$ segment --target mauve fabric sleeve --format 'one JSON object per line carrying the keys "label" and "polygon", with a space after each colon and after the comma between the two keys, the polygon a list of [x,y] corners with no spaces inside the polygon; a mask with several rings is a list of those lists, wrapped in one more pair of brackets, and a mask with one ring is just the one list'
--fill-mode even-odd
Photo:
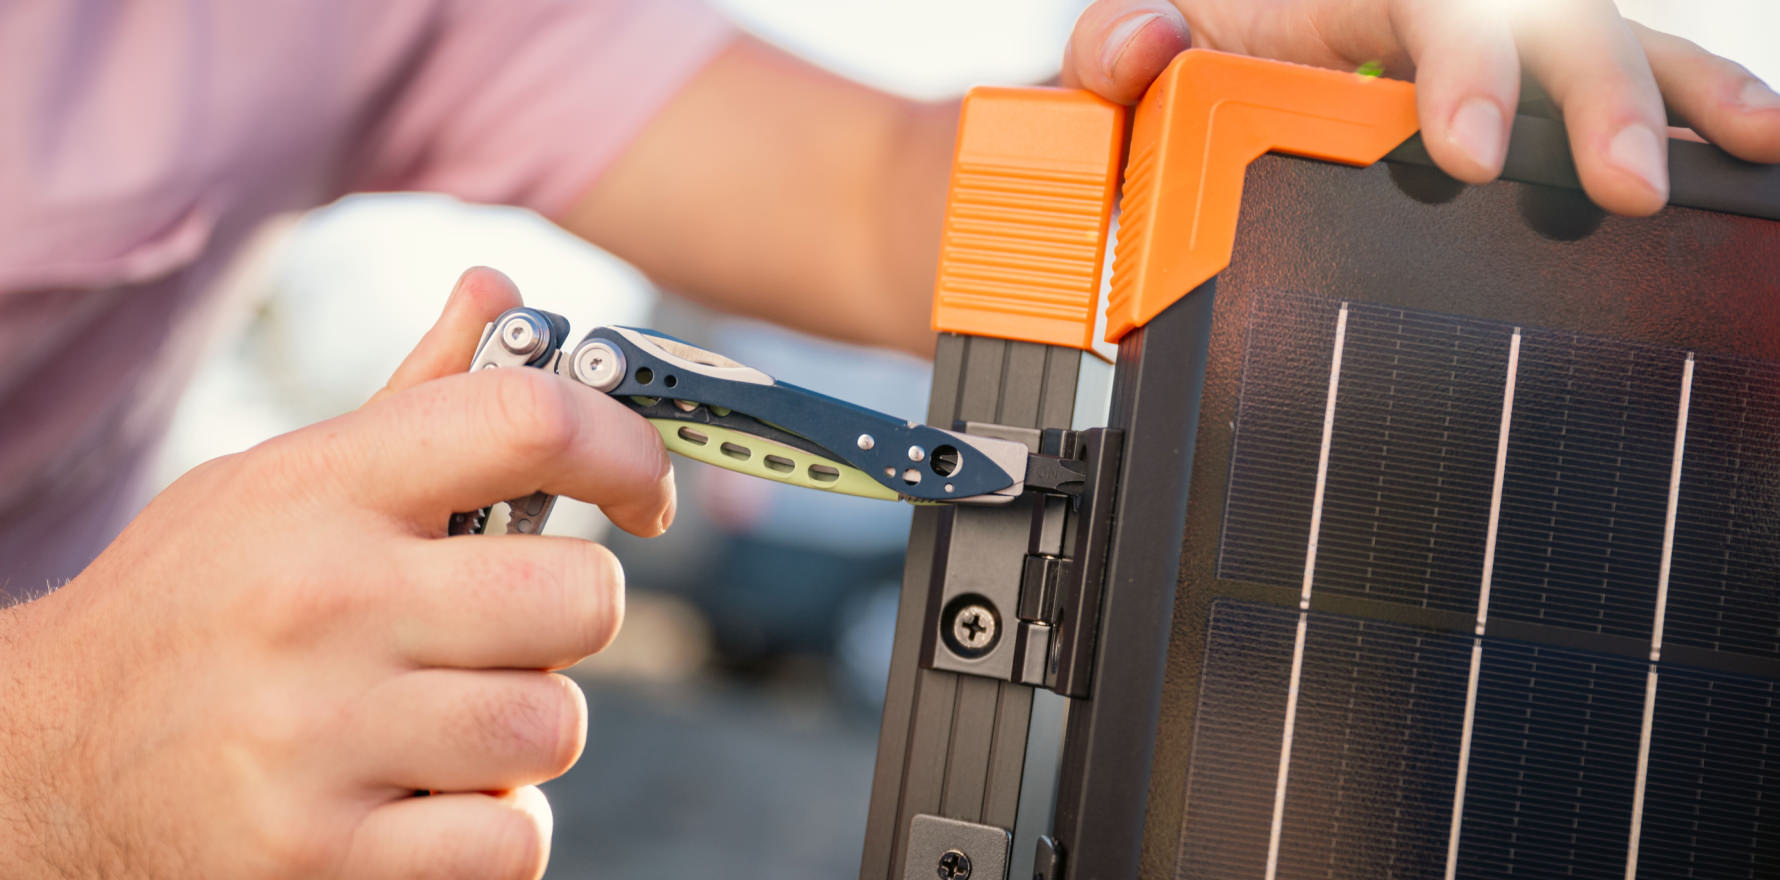
{"label": "mauve fabric sleeve", "polygon": [[520,205],[554,218],[567,209],[689,79],[735,36],[730,24],[695,0],[448,0],[440,5],[377,103],[357,153],[348,153],[350,190],[412,190],[448,193],[469,201]]}

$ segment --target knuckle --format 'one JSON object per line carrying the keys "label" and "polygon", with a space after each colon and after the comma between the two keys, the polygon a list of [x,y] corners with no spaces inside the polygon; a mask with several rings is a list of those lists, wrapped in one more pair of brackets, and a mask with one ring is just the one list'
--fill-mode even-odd
{"label": "knuckle", "polygon": [[275,876],[291,876],[306,877],[323,876],[339,862],[343,847],[339,841],[330,841],[300,821],[282,822],[277,828],[266,828],[260,836],[264,849],[276,866]]}
{"label": "knuckle", "polygon": [[215,766],[221,784],[237,806],[230,829],[248,844],[267,876],[323,876],[340,856],[349,839],[343,829],[289,799],[263,796],[267,781],[301,762],[314,743],[330,733],[312,712],[301,711],[288,699],[266,694],[249,695],[239,704],[211,719],[222,743]]}
{"label": "knuckle", "polygon": [[[241,619],[248,621],[274,645],[310,644],[348,622],[361,619],[375,606],[380,590],[362,588],[365,583],[395,583],[405,576],[399,571],[380,572],[379,555],[362,548],[335,547],[333,552],[315,554],[311,559],[292,565],[263,566],[252,589],[241,593]],[[328,559],[351,559],[351,569],[330,563]]]}
{"label": "knuckle", "polygon": [[527,368],[495,369],[489,426],[495,436],[501,438],[512,452],[526,460],[546,459],[562,455],[572,448],[579,430],[579,422],[566,383],[541,371]]}
{"label": "knuckle", "polygon": [[248,460],[247,453],[237,452],[204,461],[189,469],[175,481],[175,485],[206,494],[212,494],[233,481],[236,475]]}
{"label": "knuckle", "polygon": [[275,568],[262,575],[264,579],[245,597],[244,619],[252,621],[257,631],[275,644],[299,643],[312,638],[327,624],[347,619],[355,609],[357,601],[351,590],[344,589],[330,578],[287,568]]}
{"label": "knuckle", "polygon": [[246,823],[239,832],[254,856],[253,869],[244,873],[252,876],[305,877],[327,876],[336,868],[350,845],[350,830],[326,819],[308,814],[288,801],[262,799],[246,805],[237,815]]}
{"label": "knuckle", "polygon": [[326,732],[320,717],[312,705],[298,703],[287,696],[266,692],[255,692],[244,695],[236,705],[221,713],[216,725],[221,739],[237,747],[235,751],[236,764],[230,768],[241,773],[243,780],[264,774],[268,768],[288,765],[295,762],[318,736]]}
{"label": "knuckle", "polygon": [[256,481],[256,485],[269,485],[298,496],[312,495],[319,486],[332,483],[317,478],[344,478],[348,470],[346,461],[355,445],[342,441],[343,422],[331,420],[269,439],[241,454],[239,465],[246,473],[240,475]]}

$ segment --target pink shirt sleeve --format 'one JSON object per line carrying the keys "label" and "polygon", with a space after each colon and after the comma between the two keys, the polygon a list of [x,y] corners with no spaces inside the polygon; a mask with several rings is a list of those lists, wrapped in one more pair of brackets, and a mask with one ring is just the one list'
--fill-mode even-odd
{"label": "pink shirt sleeve", "polygon": [[620,154],[658,110],[734,36],[729,24],[695,0],[449,0],[438,7],[434,22],[372,114],[360,154],[346,157],[356,173],[348,180],[353,190],[419,190],[443,192],[471,201],[521,205],[557,217]]}

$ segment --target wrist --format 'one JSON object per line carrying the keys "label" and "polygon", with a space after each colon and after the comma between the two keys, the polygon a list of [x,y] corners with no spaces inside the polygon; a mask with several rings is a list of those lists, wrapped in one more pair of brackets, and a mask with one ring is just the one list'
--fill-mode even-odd
{"label": "wrist", "polygon": [[931,327],[932,298],[959,111],[958,101],[923,103],[910,101],[902,109],[889,154],[891,166],[882,177],[881,210],[876,213],[882,224],[879,278],[884,282],[879,313],[897,318],[883,323],[881,343],[924,357],[932,357],[934,337]]}
{"label": "wrist", "polygon": [[0,704],[8,708],[0,714],[0,862],[19,868],[26,877],[47,873],[48,866],[44,859],[43,780],[38,778],[42,762],[36,752],[41,727],[32,695],[26,683],[37,664],[31,648],[31,631],[38,615],[33,613],[34,601],[0,608]]}
{"label": "wrist", "polygon": [[58,670],[67,666],[50,655],[57,643],[47,634],[58,604],[53,595],[0,609],[0,705],[7,709],[0,713],[0,863],[9,867],[9,876],[71,878],[92,876],[99,863],[86,830],[90,818],[68,796],[88,774],[68,759],[93,726],[104,721],[76,711],[74,690],[58,682]]}

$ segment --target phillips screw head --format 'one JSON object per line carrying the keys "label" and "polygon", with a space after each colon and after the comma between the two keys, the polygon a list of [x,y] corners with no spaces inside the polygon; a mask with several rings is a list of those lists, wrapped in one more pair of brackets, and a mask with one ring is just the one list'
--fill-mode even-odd
{"label": "phillips screw head", "polygon": [[937,876],[943,880],[968,880],[972,872],[971,860],[965,853],[956,849],[949,849],[939,857],[937,868]]}
{"label": "phillips screw head", "polygon": [[952,622],[952,635],[959,645],[970,651],[982,651],[995,641],[997,623],[993,612],[982,604],[969,604],[959,609],[954,616]]}
{"label": "phillips screw head", "polygon": [[571,363],[572,378],[601,392],[609,393],[620,385],[626,373],[626,362],[622,352],[609,343],[602,340],[594,340],[583,343],[575,350]]}

